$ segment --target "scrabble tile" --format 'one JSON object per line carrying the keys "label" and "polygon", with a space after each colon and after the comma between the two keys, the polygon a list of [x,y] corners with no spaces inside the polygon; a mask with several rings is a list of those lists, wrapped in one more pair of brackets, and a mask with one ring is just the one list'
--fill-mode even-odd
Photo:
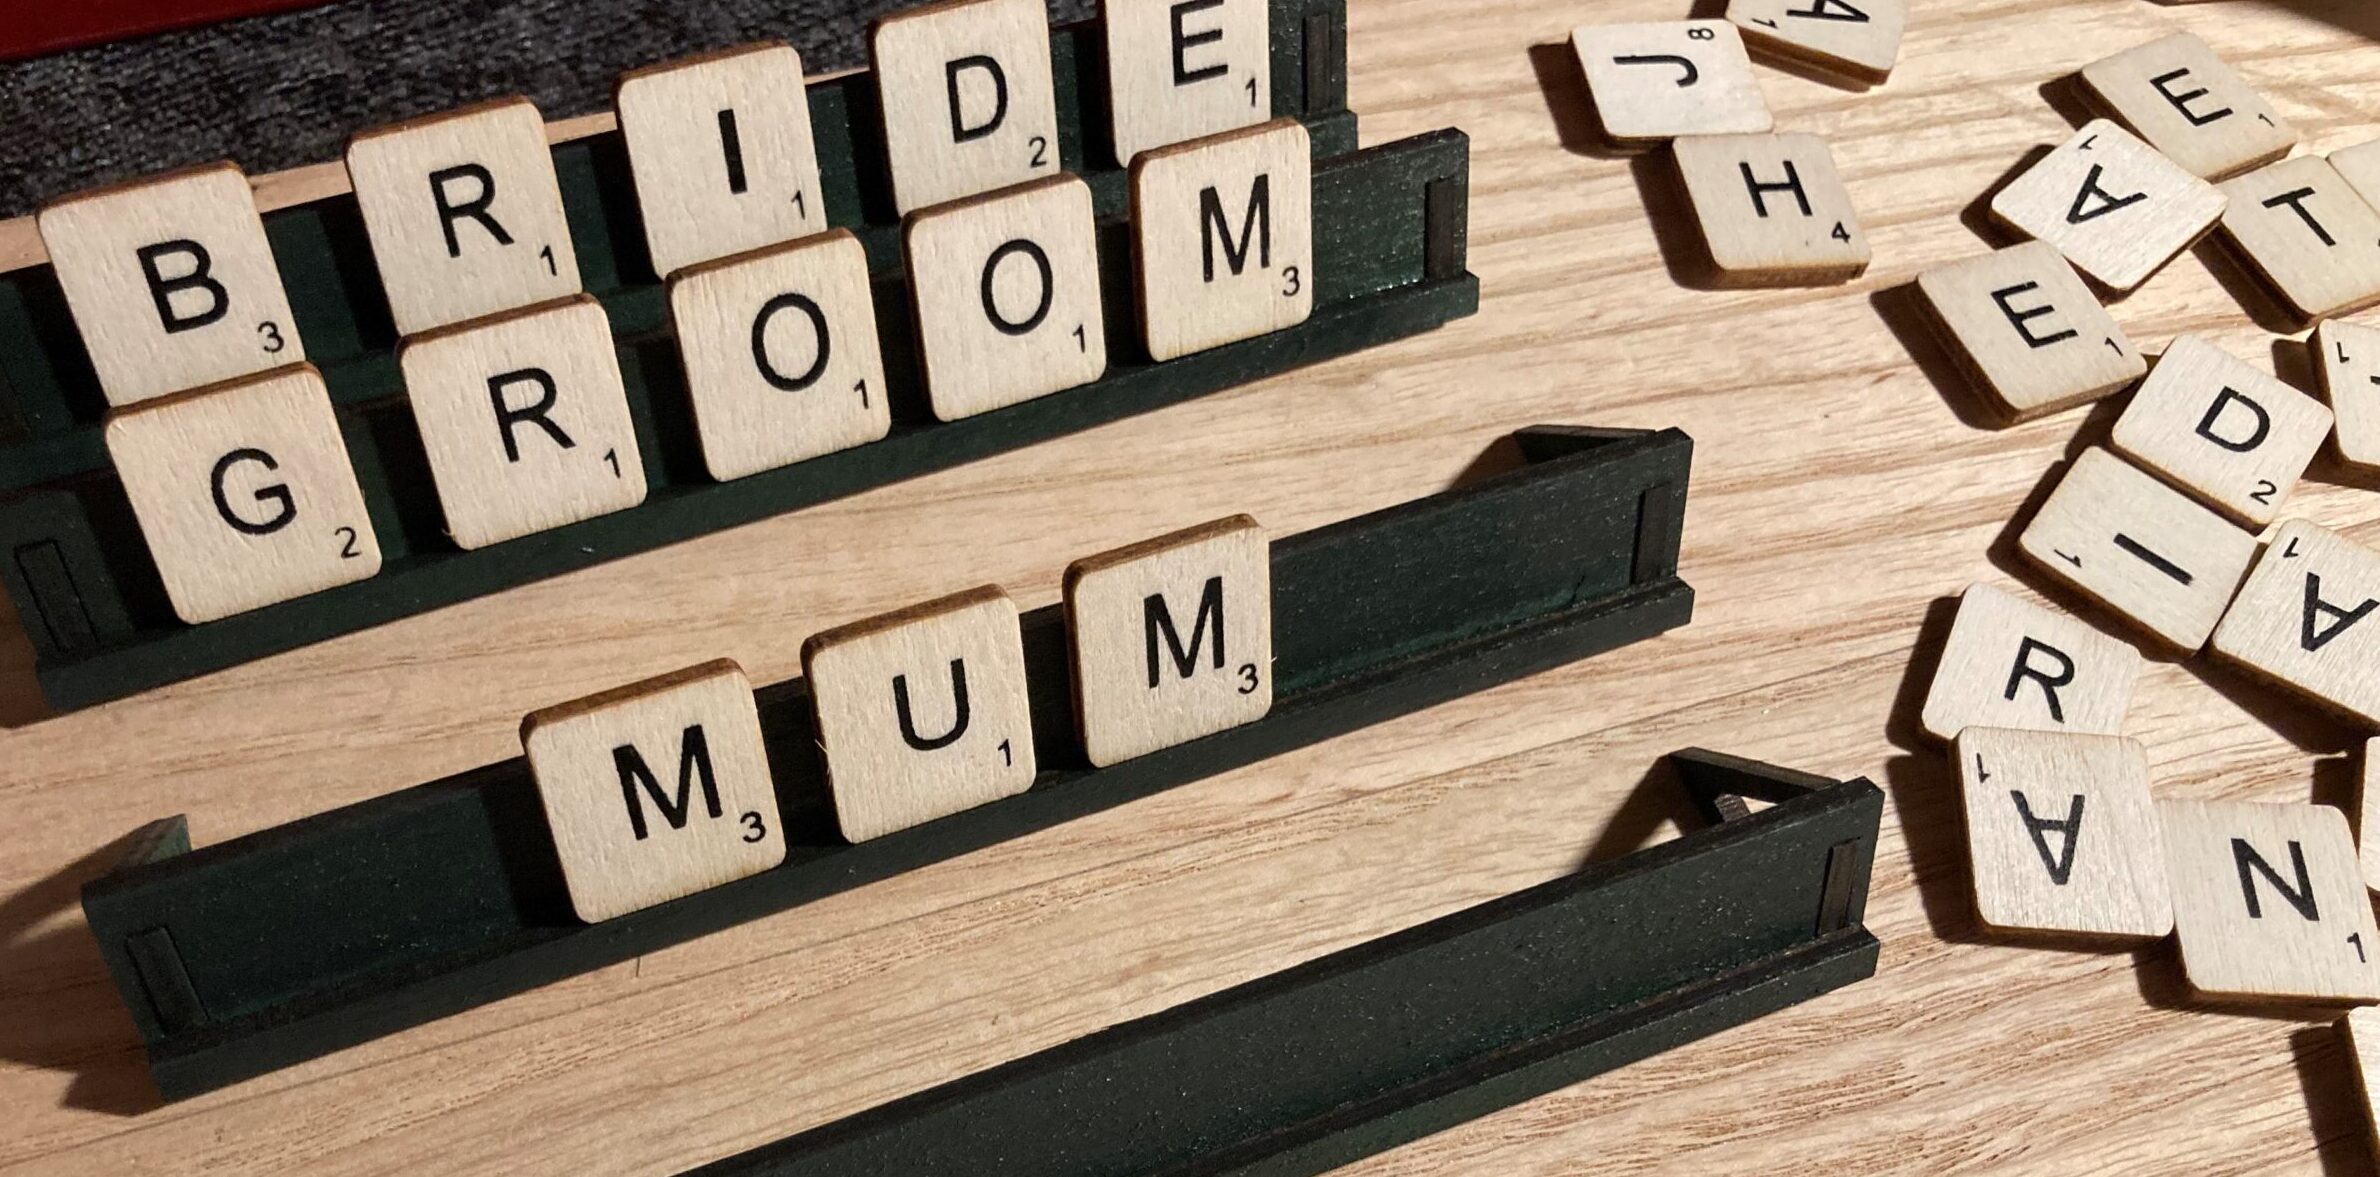
{"label": "scrabble tile", "polygon": [[2257,538],[2105,450],[2095,447],[2083,451],[2019,537],[2020,551],[2040,568],[2130,620],[2171,647],[2187,652],[2204,646],[2255,554]]}
{"label": "scrabble tile", "polygon": [[2324,321],[2311,340],[2318,359],[2316,368],[2335,419],[2334,435],[2337,453],[2347,463],[2373,471],[2380,471],[2380,329],[2339,320]]}
{"label": "scrabble tile", "polygon": [[1921,712],[1921,728],[1938,739],[1951,740],[1969,726],[2089,734],[2120,733],[2143,659],[2129,643],[2103,634],[2078,618],[2038,606],[1990,585],[1977,583],[1964,590]]}
{"label": "scrabble tile", "polygon": [[2367,1141],[2376,1155],[2380,1157],[2380,1009],[2360,1007],[2348,1012],[2337,1024],[2345,1040],[2357,1079],[2357,1088],[2366,1112]]}
{"label": "scrabble tile", "polygon": [[1605,134],[1619,144],[1650,144],[1682,135],[1766,132],[1773,121],[1736,27],[1723,21],[1695,20],[1634,24],[1586,25],[1573,30],[1570,38]]}
{"label": "scrabble tile", "polygon": [[2010,420],[2026,420],[2095,400],[2129,385],[2146,371],[2146,361],[2056,248],[2037,240],[1933,269],[1920,274],[1916,284],[1946,343],[1980,391],[1991,397]]}
{"label": "scrabble tile", "polygon": [[2159,939],[2172,931],[2174,920],[2157,813],[2150,793],[2147,758],[2138,741],[2114,736],[1968,728],[1956,740],[1975,896],[1982,923],[1996,930],[2046,932],[2111,939]]}
{"label": "scrabble tile", "polygon": [[705,467],[714,478],[730,480],[886,437],[890,415],[865,251],[851,231],[840,229],[803,241],[688,269],[670,283],[669,296]]}
{"label": "scrabble tile", "polygon": [[2364,202],[2327,162],[2315,157],[2297,157],[2228,181],[2221,186],[2231,202],[2221,222],[2225,233],[2247,262],[2289,306],[2306,318],[2323,318],[2380,302],[2380,213]]}
{"label": "scrabble tile", "polygon": [[38,230],[109,405],[122,406],[303,361],[305,355],[284,286],[245,176],[235,165],[224,163],[77,195],[49,205],[37,217]]}
{"label": "scrabble tile", "polygon": [[2371,960],[2375,936],[2373,908],[2357,872],[2355,848],[2343,813],[2330,807],[2166,799],[2158,803],[2172,893],[2177,936],[2185,972],[2192,986],[2204,997],[2344,1003],[2380,1002],[2380,965]]}
{"label": "scrabble tile", "polygon": [[1041,0],[947,0],[885,16],[873,29],[872,52],[884,119],[885,140],[896,206],[903,213],[1057,174],[1061,167],[1047,16]]}
{"label": "scrabble tile", "polygon": [[1085,182],[1068,174],[911,215],[905,225],[905,244],[929,402],[938,419],[957,420],[1095,380],[1106,371],[1107,359],[1091,193]]}
{"label": "scrabble tile", "polygon": [[1079,560],[1065,574],[1065,600],[1084,743],[1091,764],[1106,766],[1260,719],[1269,712],[1273,696],[1269,541],[1253,518],[1236,516]]}
{"label": "scrabble tile", "polygon": [[2375,208],[2380,208],[2380,138],[2331,152],[2325,158],[2357,194]]}
{"label": "scrabble tile", "polygon": [[260,377],[156,399],[108,415],[104,440],[176,615],[194,625],[372,576],[381,569],[381,552],[322,377],[310,365],[296,365]]}
{"label": "scrabble tile", "polygon": [[1735,134],[1678,137],[1672,150],[1720,284],[1738,286],[1835,283],[1858,276],[1868,267],[1871,251],[1824,139],[1809,134]]}
{"label": "scrabble tile", "polygon": [[1907,0],[1730,0],[1725,14],[1754,48],[1784,59],[1870,83],[1886,81],[1897,59],[1906,20]]}
{"label": "scrabble tile", "polygon": [[2281,158],[2297,143],[2297,132],[2200,39],[2190,33],[2177,33],[2087,65],[2079,74],[2084,85],[2113,115],[2183,169],[2204,178],[2217,179]]}
{"label": "scrabble tile", "polygon": [[754,695],[736,663],[720,660],[533,713],[522,724],[523,743],[576,915],[590,923],[606,920],[766,871],[784,862],[786,845]]}
{"label": "scrabble tile", "polygon": [[646,482],[606,314],[593,297],[578,297],[437,332],[408,341],[398,354],[406,390],[452,539],[464,550],[474,549],[637,505],[645,498]]}
{"label": "scrabble tile", "polygon": [[2320,402],[2260,371],[2199,336],[2183,335],[2173,341],[2113,426],[2112,448],[2243,524],[2259,528],[2272,521],[2330,431],[2333,415]]}
{"label": "scrabble tile", "polygon": [[617,88],[616,105],[655,272],[668,276],[685,267],[812,235],[828,228],[801,59],[792,46],[770,42],[628,73]]}
{"label": "scrabble tile", "polygon": [[2380,891],[2380,738],[2367,741],[2362,754],[2359,794],[2359,819],[2356,825],[2361,873],[2369,890]]}
{"label": "scrabble tile", "polygon": [[817,712],[819,734],[840,830],[852,842],[865,841],[1025,791],[1037,775],[1018,613],[1007,595],[988,586],[815,635],[803,648],[803,662]]}
{"label": "scrabble tile", "polygon": [[1994,196],[1990,210],[2001,223],[2058,248],[2080,271],[2117,291],[2132,291],[2215,225],[2227,204],[2221,190],[2177,166],[2109,120],[2093,120]]}
{"label": "scrabble tile", "polygon": [[1114,159],[1129,164],[1140,152],[1261,123],[1271,116],[1270,20],[1267,0],[1102,0]]}
{"label": "scrabble tile", "polygon": [[401,334],[411,335],[580,292],[580,275],[542,118],[527,100],[509,99],[361,133],[349,143],[347,167],[396,327]]}
{"label": "scrabble tile", "polygon": [[2276,532],[2214,634],[2216,653],[2375,727],[2380,727],[2380,553],[2306,520],[2288,520]]}
{"label": "scrabble tile", "polygon": [[1131,203],[1142,332],[1152,358],[1162,361],[1295,325],[1309,318],[1313,299],[1310,147],[1306,128],[1294,119],[1280,119],[1257,127],[1143,153],[1131,168]]}

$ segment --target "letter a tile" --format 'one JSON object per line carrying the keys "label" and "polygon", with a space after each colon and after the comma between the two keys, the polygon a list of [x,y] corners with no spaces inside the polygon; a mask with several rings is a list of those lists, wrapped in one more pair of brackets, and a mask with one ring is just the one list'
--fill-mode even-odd
{"label": "letter a tile", "polygon": [[905,241],[928,395],[935,416],[946,421],[964,418],[1093,381],[1106,372],[1107,358],[1091,192],[1084,182],[1070,174],[931,209],[906,220]]}
{"label": "letter a tile", "polygon": [[851,842],[865,841],[1026,791],[1037,774],[1019,620],[1015,605],[997,588],[985,587],[821,633],[804,643],[803,663],[817,713],[818,731],[840,831]]}
{"label": "letter a tile", "polygon": [[2318,371],[2335,419],[2335,438],[2338,455],[2345,463],[2380,473],[2380,329],[2335,319],[2322,324],[2312,339]]}
{"label": "letter a tile", "polygon": [[1236,516],[1079,560],[1066,573],[1065,594],[1083,735],[1089,760],[1096,766],[1110,765],[1265,717],[1273,700],[1269,545],[1262,529],[1248,516]]}
{"label": "letter a tile", "polygon": [[309,365],[298,365],[254,379],[159,399],[111,414],[104,429],[106,444],[177,617],[198,624],[376,575],[382,555],[323,378]]}
{"label": "letter a tile", "polygon": [[812,235],[827,229],[802,61],[792,46],[771,42],[631,72],[619,84],[616,102],[654,271],[669,276],[684,267]]}
{"label": "letter a tile", "polygon": [[2066,260],[2048,243],[2034,241],[1925,271],[1916,284],[1949,349],[1979,389],[2012,421],[2026,420],[2104,397],[2142,377],[2147,363]]}
{"label": "letter a tile", "polygon": [[1729,0],[1726,15],[1754,47],[1782,59],[1865,83],[1881,83],[1887,79],[1897,59],[1906,20],[1906,0]]}
{"label": "letter a tile", "polygon": [[2254,557],[2257,538],[2105,450],[2093,446],[2081,454],[2019,537],[2019,550],[2035,565],[2127,618],[2172,648],[2192,653],[2205,644]]}
{"label": "letter a tile", "polygon": [[2282,523],[2216,631],[2213,648],[2221,656],[2372,726],[2380,726],[2380,553],[2302,519]]}
{"label": "letter a tile", "polygon": [[2213,181],[2282,157],[2298,140],[2297,132],[2200,39],[2190,33],[2177,33],[2095,62],[2081,70],[2081,80],[2103,105],[2156,149],[2193,174]]}
{"label": "letter a tile", "polygon": [[2185,335],[2174,339],[2112,429],[2114,449],[2202,499],[2236,521],[2259,528],[2272,521],[2331,430],[2332,414],[2321,403],[2238,359],[2201,337]]}
{"label": "letter a tile", "polygon": [[2150,790],[2146,755],[2138,741],[2119,737],[1969,727],[1956,740],[1978,913],[1987,928],[2116,939],[2159,939],[2172,931],[2174,919],[2158,818]]}
{"label": "letter a tile", "polygon": [[1047,15],[1042,0],[948,0],[889,15],[875,25],[872,47],[895,203],[902,213],[1057,174],[1061,167]]}
{"label": "letter a tile", "polygon": [[1267,0],[1104,0],[1102,7],[1115,160],[1128,164],[1141,152],[1263,122],[1271,115],[1270,15]]}
{"label": "letter a tile", "polygon": [[284,286],[244,173],[225,163],[69,197],[40,211],[37,226],[108,403],[122,406],[303,361],[305,357]]}
{"label": "letter a tile", "polygon": [[2228,203],[2220,190],[2169,161],[2111,121],[2095,119],[1994,196],[1991,213],[2004,224],[2056,247],[2082,272],[2118,292],[2136,288],[2215,225]]}
{"label": "letter a tile", "polygon": [[2324,159],[2299,156],[2226,182],[2221,186],[2230,202],[2221,223],[2226,237],[2289,307],[2307,319],[2324,318],[2380,302],[2380,217]]}
{"label": "letter a tile", "polygon": [[1965,589],[1921,713],[1921,727],[1934,737],[1948,741],[1970,726],[2095,734],[2120,733],[2142,661],[2139,651],[2073,617],[2031,603],[1992,586],[1978,583]]}
{"label": "letter a tile", "polygon": [[2176,929],[2185,973],[2194,989],[2207,998],[2357,1004],[2380,1001],[2380,964],[2371,960],[2375,933],[2372,905],[2357,872],[2356,851],[2344,814],[2328,806],[2170,800],[2158,802],[2171,882]]}
{"label": "letter a tile", "polygon": [[2380,210],[2380,138],[2330,152],[2325,158],[2366,203]]}
{"label": "letter a tile", "polygon": [[408,395],[451,538],[467,551],[640,504],[647,486],[606,313],[592,297],[585,296],[449,329],[408,341],[398,355]]}
{"label": "letter a tile", "polygon": [[723,659],[534,713],[521,726],[526,756],[550,827],[574,911],[583,921],[600,922],[763,872],[784,862],[786,844],[754,695],[739,666]]}
{"label": "letter a tile", "polygon": [[1143,153],[1131,170],[1132,204],[1143,333],[1152,357],[1162,361],[1295,325],[1309,317],[1313,299],[1310,148],[1306,128],[1294,119],[1281,119],[1258,127]]}
{"label": "letter a tile", "polygon": [[1836,283],[1860,275],[1869,265],[1870,249],[1824,139],[1808,134],[1747,134],[1679,137],[1673,149],[1679,171],[1702,232],[1718,284],[1732,286]]}
{"label": "letter a tile", "polygon": [[543,120],[532,103],[511,98],[366,132],[353,138],[345,160],[397,330],[410,335],[579,293],[581,280]]}
{"label": "letter a tile", "polygon": [[1767,132],[1773,121],[1737,28],[1723,21],[1697,20],[1653,23],[1580,26],[1571,33],[1571,43],[1605,134],[1618,144],[1652,144],[1682,135]]}

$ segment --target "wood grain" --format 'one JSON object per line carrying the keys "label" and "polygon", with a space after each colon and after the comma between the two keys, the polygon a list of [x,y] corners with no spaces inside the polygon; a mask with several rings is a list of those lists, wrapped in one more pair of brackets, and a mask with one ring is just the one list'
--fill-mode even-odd
{"label": "wood grain", "polygon": [[[1891,82],[1856,94],[1756,66],[1783,125],[1826,136],[1872,240],[1871,272],[1839,289],[1708,293],[1669,280],[1663,244],[1693,233],[1681,207],[1593,144],[1567,36],[1581,5],[1481,0],[1452,20],[1444,0],[1362,0],[1351,11],[1352,99],[1372,143],[1454,124],[1472,135],[1470,250],[1486,305],[1443,331],[1149,416],[7,733],[0,850],[0,1170],[47,1174],[664,1172],[711,1159],[1565,872],[1667,834],[1673,785],[1643,779],[1657,756],[1697,742],[1821,772],[1872,775],[1890,795],[1869,917],[1885,948],[1878,978],[1798,1009],[1362,1162],[1348,1176],[2167,1173],[2325,1177],[2369,1172],[2367,1132],[2347,1053],[2321,1021],[2210,1015],[2187,1006],[2171,953],[2083,954],[1992,941],[1973,923],[1953,766],[1913,725],[1952,598],[1971,582],[2016,583],[2003,537],[2073,441],[2104,436],[2105,416],[2055,415],[1998,431],[1971,424],[1973,398],[1909,306],[1913,275],[1984,249],[1960,214],[2032,150],[2072,134],[2040,88],[2084,64],[2184,26],[2202,35],[2322,151],[2371,138],[2380,122],[2380,19],[2364,0],[2309,4],[2006,0],[1917,5]],[[1286,535],[1451,484],[1513,428],[1541,421],[1687,426],[1698,441],[1682,568],[1701,596],[1689,629],[1034,836],[165,1109],[149,1108],[135,1036],[72,904],[111,843],[147,819],[184,811],[207,843],[514,754],[521,713],[709,658],[734,656],[759,684],[798,674],[799,640],[821,628],[990,580],[1041,606],[1074,557],[1244,510]],[[2305,705],[2197,662],[2146,665],[2125,728],[2147,748],[2157,796],[2347,803],[2357,736]],[[2194,331],[2245,357],[2274,345],[2200,256],[2184,255],[2115,310],[2143,349]],[[2317,468],[2291,509],[2368,544],[2380,542],[2380,497]],[[1675,20],[1674,0],[1598,0],[1593,20]],[[22,646],[1,704],[20,719],[33,707]]]}

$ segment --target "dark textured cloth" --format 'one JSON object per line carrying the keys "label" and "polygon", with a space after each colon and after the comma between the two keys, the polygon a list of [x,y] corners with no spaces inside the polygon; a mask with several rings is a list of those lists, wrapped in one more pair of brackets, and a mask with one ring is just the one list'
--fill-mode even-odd
{"label": "dark textured cloth", "polygon": [[[325,8],[254,18],[0,67],[0,217],[26,213],[50,199],[89,187],[177,167],[231,159],[253,174],[337,159],[349,135],[366,128],[502,96],[527,94],[550,119],[605,110],[619,73],[688,54],[766,38],[792,42],[811,73],[865,65],[867,22],[909,4],[876,0],[346,0]],[[1094,0],[1049,0],[1053,24],[1090,15]]]}

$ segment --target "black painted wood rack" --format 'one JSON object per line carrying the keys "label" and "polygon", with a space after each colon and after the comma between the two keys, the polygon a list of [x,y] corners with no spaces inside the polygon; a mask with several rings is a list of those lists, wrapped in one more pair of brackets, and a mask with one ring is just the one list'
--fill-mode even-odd
{"label": "black painted wood rack", "polygon": [[585,286],[611,317],[649,486],[644,505],[467,553],[451,545],[395,364],[395,335],[353,198],[346,195],[278,211],[264,218],[310,358],[323,371],[384,552],[383,570],[375,577],[196,627],[175,619],[100,439],[105,405],[53,274],[45,266],[0,276],[0,575],[35,649],[38,677],[53,707],[64,711],[154,688],[487,594],[1019,448],[1424,331],[1477,310],[1478,281],[1466,271],[1468,139],[1450,129],[1358,151],[1355,115],[1345,108],[1345,0],[1271,0],[1273,114],[1306,122],[1314,149],[1314,309],[1306,324],[1160,364],[1138,342],[1124,171],[1107,147],[1104,66],[1095,22],[1052,31],[1062,165],[1090,182],[1096,204],[1110,369],[1094,383],[958,422],[935,422],[925,408],[871,74],[815,82],[808,89],[830,222],[857,231],[870,255],[894,426],[885,440],[726,483],[711,481],[701,461],[662,288],[647,257],[623,146],[616,131],[553,149]]}
{"label": "black painted wood rack", "polygon": [[789,853],[782,867],[594,926],[574,919],[526,761],[516,758],[195,851],[180,816],[153,823],[120,867],[85,886],[82,906],[113,978],[146,1041],[151,1072],[167,1098],[184,1097],[1087,815],[1686,624],[1694,594],[1676,575],[1692,444],[1684,433],[1540,426],[1515,435],[1522,465],[1472,484],[1275,542],[1272,557],[1275,704],[1266,719],[1104,769],[1089,767],[1080,746],[1061,606],[1032,610],[1022,622],[1039,777],[1029,792],[854,846],[837,837],[805,683],[798,678],[757,692]]}
{"label": "black painted wood rack", "polygon": [[[1862,924],[1883,797],[1866,779],[1841,782],[1692,748],[1669,759],[1708,826],[1666,843],[975,1074],[695,1170],[703,1177],[971,1177],[994,1170],[1006,1177],[1301,1177],[1353,1162],[1872,976],[1880,945]],[[1745,797],[1774,804],[1752,813]]]}

